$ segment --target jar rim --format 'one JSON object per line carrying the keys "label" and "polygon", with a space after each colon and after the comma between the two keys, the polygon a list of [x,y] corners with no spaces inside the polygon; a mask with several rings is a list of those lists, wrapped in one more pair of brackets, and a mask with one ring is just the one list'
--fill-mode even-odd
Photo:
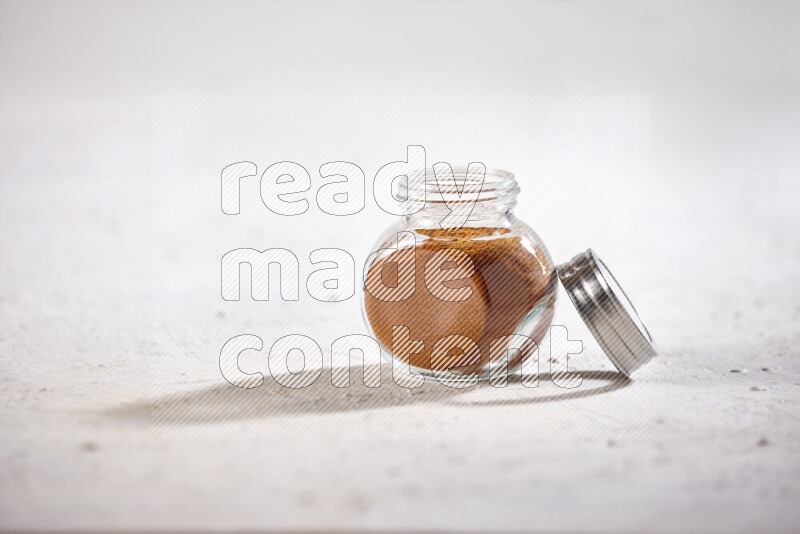
{"label": "jar rim", "polygon": [[[505,181],[515,181],[515,176],[512,172],[496,168],[485,167],[484,177],[498,179],[494,182]],[[460,165],[450,165],[454,177],[467,177],[478,176],[481,174],[475,172],[469,173],[470,166]],[[436,176],[434,166],[413,170],[407,174],[409,179],[418,178],[421,176]]]}
{"label": "jar rim", "polygon": [[[450,212],[452,207],[460,205],[469,211],[472,218],[480,217],[495,213],[508,211],[515,206],[517,196],[520,190],[512,172],[494,168],[486,168],[483,164],[475,163],[465,166],[448,166],[452,173],[452,178],[445,181],[439,179],[448,168],[442,168],[445,164],[436,164],[434,166],[412,171],[407,174],[406,179],[399,182],[399,197],[415,201],[408,204],[409,208],[415,210],[408,213],[419,213],[423,216],[440,217],[443,212]],[[420,212],[420,201],[425,208]]]}

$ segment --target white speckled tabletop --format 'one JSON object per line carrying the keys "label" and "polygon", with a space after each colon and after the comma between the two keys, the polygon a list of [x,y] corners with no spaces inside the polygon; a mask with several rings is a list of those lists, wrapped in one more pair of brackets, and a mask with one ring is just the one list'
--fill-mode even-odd
{"label": "white speckled tabletop", "polygon": [[[0,8],[0,148],[0,399],[0,529],[195,529],[511,531],[793,532],[800,523],[800,296],[799,272],[800,68],[786,54],[800,43],[787,24],[799,11],[789,4],[732,3],[722,11],[686,6],[686,20],[655,4],[633,10],[626,4],[513,4],[487,14],[479,4],[429,6],[426,21],[448,16],[455,28],[483,19],[489,39],[460,53],[448,47],[456,31],[421,30],[400,56],[392,56],[393,27],[359,29],[379,50],[369,52],[340,29],[391,13],[402,29],[413,22],[398,6],[349,5],[356,22],[335,9],[325,13],[339,22],[326,53],[304,42],[278,54],[279,37],[254,38],[268,30],[257,22],[273,14],[298,23],[307,15],[289,4],[265,4],[253,18],[242,5],[207,7],[187,22],[183,3],[48,6],[45,10],[6,1]],[[293,246],[303,262],[315,246],[342,246],[363,262],[374,238],[393,219],[371,205],[356,218],[333,222],[318,213],[292,223],[260,213],[231,227],[219,212],[219,173],[224,164],[251,157],[262,171],[273,160],[299,158],[313,172],[326,160],[347,159],[361,163],[369,181],[381,164],[400,159],[414,142],[425,146],[432,161],[478,160],[516,172],[522,189],[517,213],[537,230],[560,262],[591,245],[603,255],[641,311],[657,342],[660,356],[627,381],[616,373],[561,292],[557,318],[585,348],[572,362],[585,381],[573,391],[549,383],[546,367],[539,388],[478,386],[460,391],[430,381],[414,391],[392,384],[385,364],[381,389],[365,388],[356,367],[346,390],[330,385],[330,342],[340,335],[364,332],[356,300],[329,306],[302,295],[299,304],[220,301],[218,257],[237,246]],[[327,361],[320,382],[291,391],[271,380],[256,390],[233,389],[220,375],[218,357],[224,340],[243,331],[261,336],[266,344],[298,330],[319,341]],[[469,79],[470,67],[486,69],[472,90],[449,85],[442,62]],[[155,95],[369,93],[374,96],[211,97]],[[243,43],[207,39],[236,21],[242,24]],[[508,38],[532,51],[524,63],[504,58]],[[559,62],[538,50],[546,42],[562,43]],[[409,81],[411,73],[432,83],[424,92]],[[454,94],[539,94],[563,96],[458,96]],[[252,194],[242,202],[243,213],[260,205]],[[757,55],[739,42],[745,36],[760,47]],[[313,22],[317,32],[333,32],[325,23]],[[327,76],[331,89],[314,89]],[[264,360],[242,363],[263,370]]]}

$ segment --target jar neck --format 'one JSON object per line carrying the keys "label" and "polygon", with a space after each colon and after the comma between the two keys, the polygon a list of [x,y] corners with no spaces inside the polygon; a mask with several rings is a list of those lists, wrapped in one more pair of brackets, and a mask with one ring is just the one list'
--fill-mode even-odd
{"label": "jar neck", "polygon": [[[513,174],[502,170],[485,168],[482,164],[470,164],[470,166],[450,166],[446,164],[437,164],[432,168],[423,169],[409,173],[407,182],[401,184],[398,193],[412,202],[407,203],[415,212],[405,214],[408,221],[426,227],[439,226],[443,221],[447,227],[501,225],[510,217],[515,206],[519,188]],[[424,207],[419,208],[424,200]]]}

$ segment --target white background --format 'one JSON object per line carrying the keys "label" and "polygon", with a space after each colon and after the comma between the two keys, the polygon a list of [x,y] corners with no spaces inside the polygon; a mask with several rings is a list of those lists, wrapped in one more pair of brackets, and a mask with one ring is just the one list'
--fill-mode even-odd
{"label": "white background", "polygon": [[[794,530],[800,494],[798,451],[798,178],[800,170],[800,74],[796,55],[799,6],[790,2],[666,3],[499,2],[485,3],[87,3],[0,3],[0,246],[0,349],[3,403],[0,409],[0,527],[207,527],[336,529],[537,530]],[[325,160],[344,159],[360,164],[370,179],[379,165],[402,158],[406,143],[425,145],[431,163],[479,161],[517,173],[523,190],[517,214],[536,229],[560,262],[590,245],[599,251],[634,298],[659,343],[661,356],[629,383],[590,396],[565,398],[551,385],[534,391],[496,392],[486,388],[457,397],[433,386],[421,394],[309,389],[305,396],[275,400],[273,387],[248,405],[245,418],[219,417],[234,407],[213,368],[225,322],[210,311],[206,338],[158,341],[173,332],[152,320],[163,295],[151,261],[166,237],[176,240],[176,261],[223,215],[206,209],[204,190],[214,191],[222,165],[249,158],[262,170],[271,162],[291,158],[314,172]],[[214,139],[228,144],[175,170],[182,180],[197,180],[170,214],[197,216],[198,226],[165,231],[153,193],[152,99],[209,96],[235,107],[183,125],[184,156]],[[150,423],[153,384],[188,393],[181,400],[192,406],[193,390],[212,390],[209,426],[192,413],[153,430]],[[267,115],[274,100],[262,95],[289,95],[300,103],[336,101],[335,112],[316,119],[309,110],[264,125],[225,114],[256,106],[255,118]],[[389,220],[340,226],[359,248]],[[252,326],[267,344],[286,331],[273,325],[277,313],[264,307],[264,322]],[[611,370],[588,338],[584,370]],[[263,235],[254,230],[229,247],[250,246]],[[290,133],[281,145],[260,146],[258,134],[274,142],[281,130]],[[341,313],[348,331],[360,325],[357,315]],[[353,113],[341,113],[341,102],[355,103]],[[287,236],[265,225],[265,236]]]}

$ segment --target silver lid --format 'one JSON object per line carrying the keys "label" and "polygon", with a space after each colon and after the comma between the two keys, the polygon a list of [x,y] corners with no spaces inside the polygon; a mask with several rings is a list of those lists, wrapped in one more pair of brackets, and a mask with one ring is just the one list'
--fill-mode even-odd
{"label": "silver lid", "polygon": [[620,372],[628,376],[655,356],[652,337],[629,299],[607,267],[591,248],[586,251],[574,256],[570,262],[558,266],[557,271],[559,278],[583,320],[601,347]]}

